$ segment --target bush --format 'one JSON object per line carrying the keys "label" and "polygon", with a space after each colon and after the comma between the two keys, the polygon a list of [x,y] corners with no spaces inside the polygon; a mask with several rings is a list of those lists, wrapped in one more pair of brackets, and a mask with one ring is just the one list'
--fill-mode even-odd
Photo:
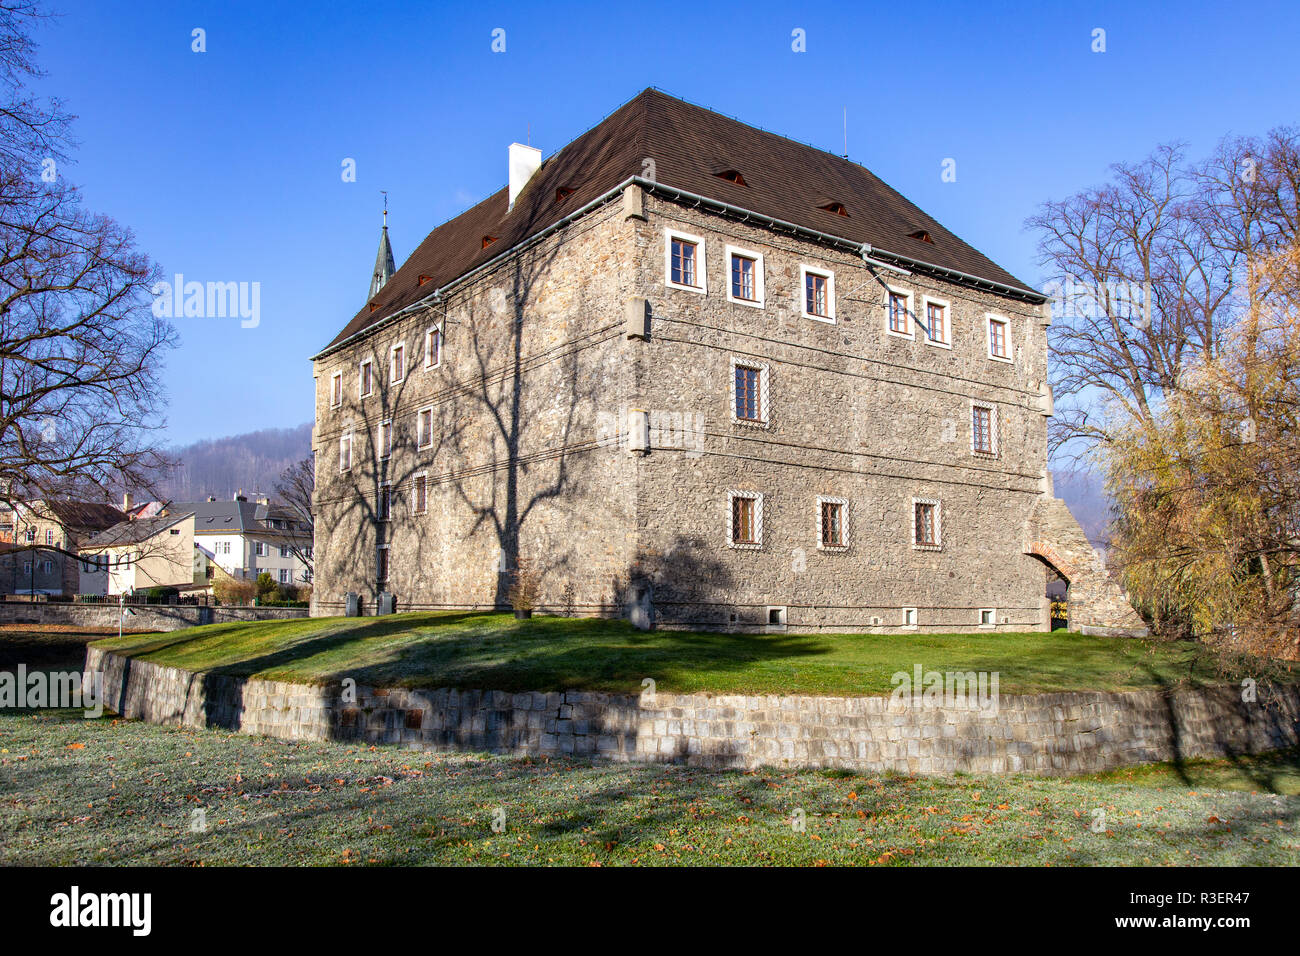
{"label": "bush", "polygon": [[179,596],[179,591],[177,588],[168,586],[161,586],[148,588],[144,593],[145,600],[149,602],[165,603]]}
{"label": "bush", "polygon": [[278,584],[272,576],[267,572],[260,572],[256,579],[256,595],[260,601],[267,598],[273,598],[274,592],[278,591]]}
{"label": "bush", "polygon": [[255,583],[248,581],[241,581],[222,578],[216,581],[213,586],[214,595],[218,601],[229,603],[249,603],[255,598],[257,593]]}

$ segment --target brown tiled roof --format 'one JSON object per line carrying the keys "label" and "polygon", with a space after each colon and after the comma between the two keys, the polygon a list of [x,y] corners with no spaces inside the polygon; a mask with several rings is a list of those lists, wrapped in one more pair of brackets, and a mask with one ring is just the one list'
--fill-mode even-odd
{"label": "brown tiled roof", "polygon": [[[384,286],[326,347],[325,352],[559,221],[631,177],[646,175],[645,159],[653,160],[655,182],[853,242],[1015,289],[1038,301],[1042,296],[965,243],[863,167],[841,157],[757,128],[649,88],[546,160],[509,211],[507,187],[432,231]],[[733,169],[741,174],[745,185],[730,182],[718,175]],[[833,203],[843,204],[848,216],[820,208]],[[923,230],[934,243],[910,236]],[[498,239],[485,247],[482,238],[491,235]],[[573,190],[558,200],[561,190]]]}
{"label": "brown tiled roof", "polygon": [[120,509],[109,503],[79,501],[70,499],[48,498],[34,505],[38,511],[42,508],[66,529],[74,533],[100,532],[123,520],[126,516]]}

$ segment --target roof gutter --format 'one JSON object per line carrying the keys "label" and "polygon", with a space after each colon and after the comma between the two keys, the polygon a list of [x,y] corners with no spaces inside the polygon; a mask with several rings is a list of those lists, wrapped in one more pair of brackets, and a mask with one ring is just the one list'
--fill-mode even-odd
{"label": "roof gutter", "polygon": [[438,303],[453,289],[495,266],[508,257],[535,244],[589,212],[609,202],[630,185],[638,185],[648,190],[719,211],[742,220],[753,220],[772,228],[785,231],[853,252],[869,264],[898,268],[878,259],[883,257],[897,263],[1034,304],[1046,302],[1048,296],[885,250],[776,218],[725,202],[634,175],[537,233],[425,296],[312,356],[313,362],[340,350],[359,338],[386,327],[404,316]]}

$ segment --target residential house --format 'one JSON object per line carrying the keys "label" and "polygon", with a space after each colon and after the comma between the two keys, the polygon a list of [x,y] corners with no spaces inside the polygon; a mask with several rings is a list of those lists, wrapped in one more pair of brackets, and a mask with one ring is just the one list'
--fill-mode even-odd
{"label": "residential house", "polygon": [[100,562],[83,559],[83,551],[101,532],[124,519],[124,512],[110,504],[51,497],[15,503],[7,515],[9,527],[4,539],[14,545],[14,550],[0,557],[0,593],[70,596],[80,593],[103,593],[108,573]]}
{"label": "residential house", "polygon": [[88,558],[97,558],[106,569],[106,594],[110,596],[135,593],[158,587],[189,589],[195,587],[195,541],[193,513],[181,510],[152,517],[120,522],[99,534],[82,549]]}

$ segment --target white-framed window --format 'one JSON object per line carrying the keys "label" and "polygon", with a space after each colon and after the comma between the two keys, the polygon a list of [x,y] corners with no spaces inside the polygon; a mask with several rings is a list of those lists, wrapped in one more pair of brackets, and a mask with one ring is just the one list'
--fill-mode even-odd
{"label": "white-framed window", "polygon": [[389,379],[391,384],[397,384],[404,380],[406,372],[406,355],[404,343],[397,343],[390,347],[390,372]]}
{"label": "white-framed window", "polygon": [[339,467],[340,473],[345,473],[351,470],[352,464],[352,452],[353,436],[351,432],[347,432],[340,437],[339,452]]}
{"label": "white-framed window", "polygon": [[55,542],[55,534],[53,529],[46,529],[45,536],[45,544],[52,546]]}
{"label": "white-framed window", "polygon": [[442,359],[443,332],[440,325],[436,325],[426,330],[425,343],[425,369],[432,369],[440,366]]}
{"label": "white-framed window", "polygon": [[376,550],[377,556],[376,579],[379,584],[383,584],[388,581],[389,573],[389,545],[388,544],[378,545]]}
{"label": "white-framed window", "polygon": [[768,365],[732,357],[731,362],[730,388],[731,396],[730,408],[733,423],[748,425],[766,426],[769,422],[769,370]]}
{"label": "white-framed window", "polygon": [[996,618],[997,612],[996,608],[980,608],[978,620],[980,628],[991,628],[996,627]]}
{"label": "white-framed window", "polygon": [[267,553],[267,548],[265,542],[258,541],[254,543],[254,554],[258,556],[265,556]]}
{"label": "white-framed window", "polygon": [[765,296],[763,256],[755,252],[727,245],[725,249],[728,275],[727,280],[727,301],[763,309]]}
{"label": "white-framed window", "polygon": [[283,569],[279,569],[279,582],[283,584],[290,583],[290,575],[291,573],[289,569],[281,568]]}
{"label": "white-framed window", "polygon": [[1005,317],[986,313],[988,357],[998,361],[1013,362],[1010,340],[1010,321]]}
{"label": "white-framed window", "polygon": [[330,408],[337,408],[341,406],[343,398],[343,376],[342,371],[337,371],[331,374],[330,395]]}
{"label": "white-framed window", "polygon": [[806,318],[831,323],[835,323],[835,293],[833,272],[801,264],[800,269],[799,294],[801,315]]}
{"label": "white-framed window", "polygon": [[417,445],[420,449],[432,446],[432,416],[433,410],[431,406],[417,410]]}
{"label": "white-framed window", "polygon": [[914,338],[912,295],[910,291],[902,288],[886,286],[886,332],[890,335],[910,340]]}
{"label": "white-framed window", "polygon": [[912,498],[913,548],[921,550],[942,550],[942,526],[941,503],[938,499],[924,498]]}
{"label": "white-framed window", "polygon": [[936,299],[929,296],[923,296],[923,311],[920,318],[926,343],[934,346],[951,349],[952,345],[950,305],[948,301]]}
{"label": "white-framed window", "polygon": [[668,228],[665,232],[665,283],[670,287],[706,294],[707,286],[705,259],[705,242],[703,238]]}
{"label": "white-framed window", "polygon": [[290,557],[291,553],[291,548],[286,545],[281,545],[279,548],[279,553],[281,558],[286,558]]}
{"label": "white-framed window", "polygon": [[428,481],[426,473],[420,473],[413,476],[412,481],[412,514],[423,514],[427,512],[428,500]]}
{"label": "white-framed window", "polygon": [[377,445],[380,459],[387,459],[391,457],[393,440],[393,424],[391,420],[382,420],[379,425]]}
{"label": "white-framed window", "polygon": [[391,517],[391,509],[392,495],[391,482],[386,481],[381,483],[378,490],[376,506],[376,516],[378,521],[388,521]]}
{"label": "white-framed window", "polygon": [[971,401],[971,453],[977,457],[996,458],[999,453],[999,419],[997,406],[987,403]]}
{"label": "white-framed window", "polygon": [[359,377],[358,390],[360,398],[368,397],[373,394],[374,388],[374,382],[373,361],[368,358],[361,361],[359,368]]}
{"label": "white-framed window", "polygon": [[728,495],[727,520],[727,540],[730,547],[744,549],[762,549],[763,512],[763,495],[756,492],[736,490],[729,490]]}
{"label": "white-framed window", "polygon": [[915,629],[918,625],[917,607],[902,607],[902,627],[906,629]]}
{"label": "white-framed window", "polygon": [[849,534],[848,525],[849,513],[848,500],[840,497],[826,496],[818,496],[816,500],[817,546],[819,550],[842,551],[849,547]]}

